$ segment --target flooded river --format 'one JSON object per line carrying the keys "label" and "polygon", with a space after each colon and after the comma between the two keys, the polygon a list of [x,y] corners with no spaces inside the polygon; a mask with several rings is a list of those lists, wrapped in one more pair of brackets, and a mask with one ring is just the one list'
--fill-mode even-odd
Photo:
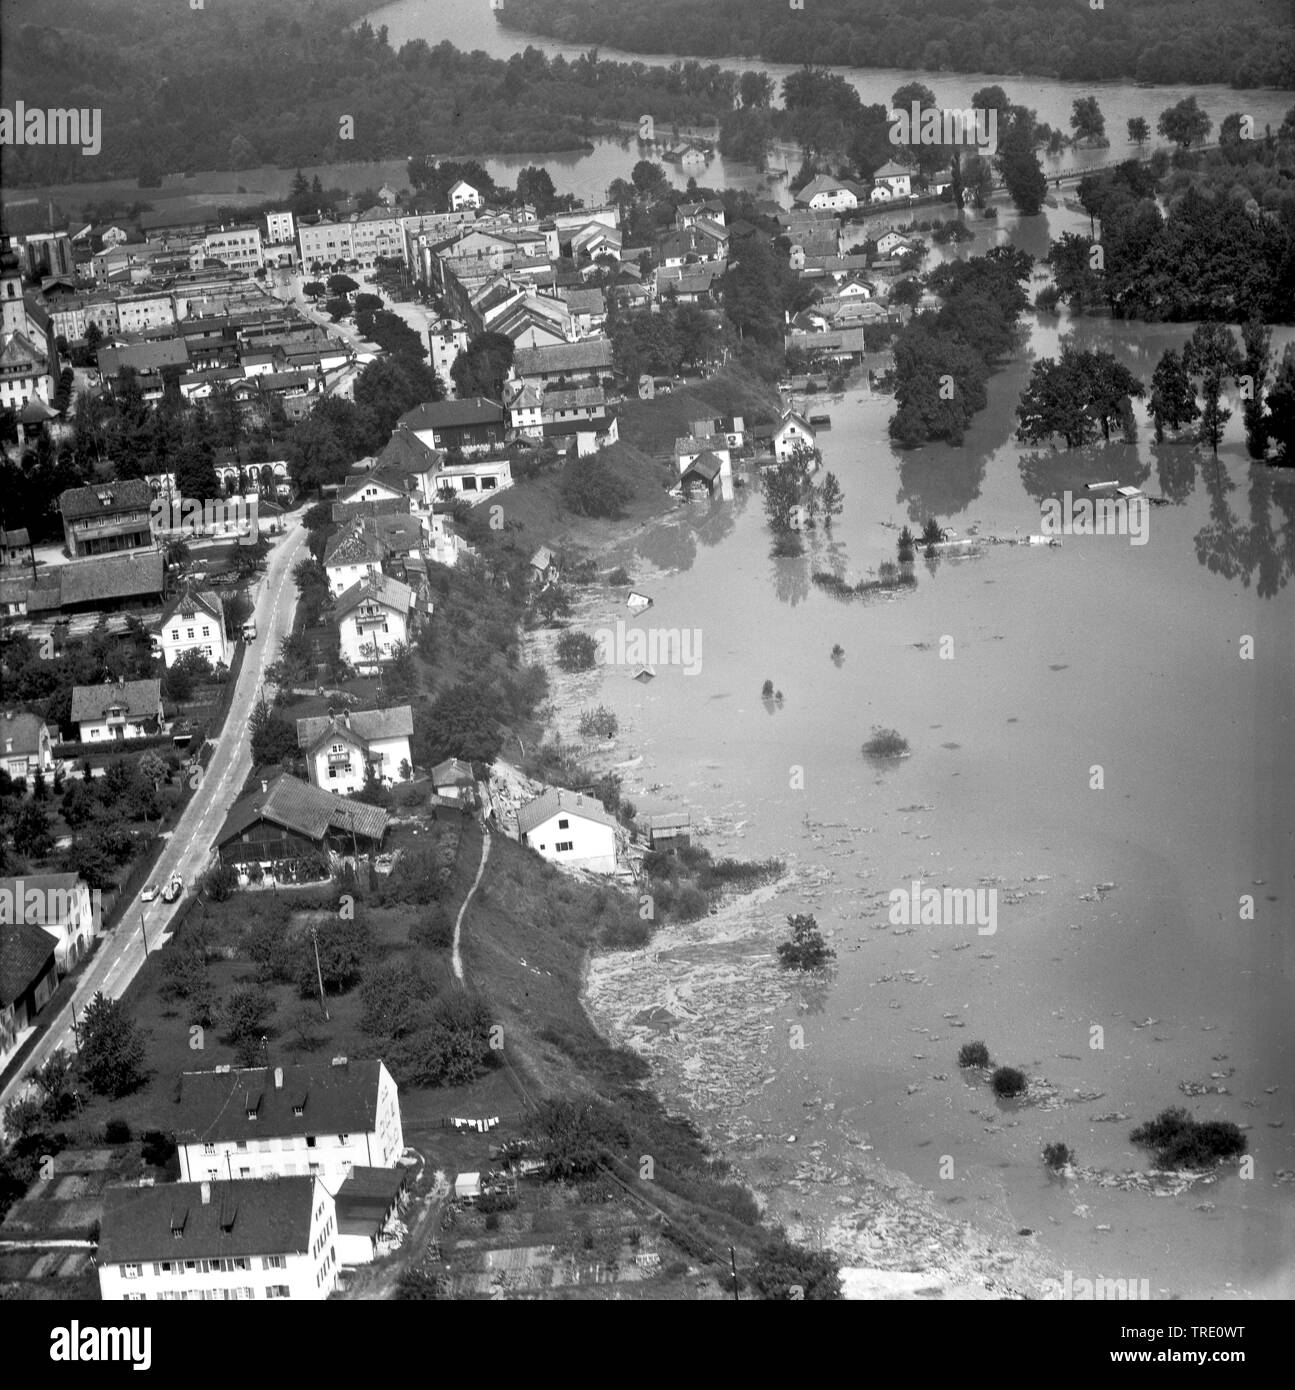
{"label": "flooded river", "polygon": [[[1148,1278],[1154,1296],[1292,1294],[1295,1190],[1274,1176],[1295,1167],[1295,1051],[1291,1031],[1294,749],[1291,726],[1295,480],[1247,463],[1237,411],[1217,463],[1186,445],[1155,446],[1143,410],[1138,443],[1064,453],[1025,451],[1010,435],[1031,357],[1055,353],[1060,334],[1111,350],[1145,381],[1164,347],[1184,341],[1191,327],[1038,320],[1029,313],[1029,347],[990,382],[990,402],[960,447],[901,453],[886,438],[892,401],[861,388],[813,402],[833,418],[819,444],[845,490],[845,514],[798,559],[774,559],[757,488],[739,489],[736,502],[696,505],[624,559],[630,571],[661,570],[643,626],[699,630],[704,658],[696,675],[665,665],[647,686],[609,670],[600,696],[620,717],[626,756],[642,755],[625,788],[641,810],[686,808],[715,830],[704,842],[716,855],[785,856],[802,877],[767,915],[814,911],[839,953],[833,986],[798,1016],[806,1031],[804,1051],[773,1045],[768,1060],[779,1075],[745,1116],[749,1131],[837,1143],[862,1130],[882,1160],[930,1188],[958,1215],[1008,1232],[1023,1228],[1075,1275]],[[1114,477],[1172,501],[1149,512],[1146,545],[1122,536],[1066,537],[1061,548],[992,545],[980,558],[917,563],[918,587],[893,598],[846,604],[810,584],[813,569],[837,569],[853,581],[895,554],[896,526],[934,517],[960,531],[1003,537],[1039,532],[1040,499]],[[1043,1142],[1068,1142],[1082,1167],[1111,1172],[1151,1166],[1127,1138],[1134,1125],[1172,1104],[1245,1125],[1256,1169],[1171,1198],[1049,1179],[1039,1158]],[[912,884],[999,889],[996,930],[890,925],[887,895]],[[959,1075],[956,1050],[969,1039],[1058,1089],[1055,1105],[1018,1108]],[[880,771],[860,754],[872,725],[894,727],[911,742],[912,756]],[[1033,251],[1078,219],[1055,208],[1012,234]],[[782,705],[760,699],[766,678],[784,693]],[[1242,920],[1241,897],[1254,897],[1254,920]],[[1179,1083],[1225,1090],[1186,1096]]]}

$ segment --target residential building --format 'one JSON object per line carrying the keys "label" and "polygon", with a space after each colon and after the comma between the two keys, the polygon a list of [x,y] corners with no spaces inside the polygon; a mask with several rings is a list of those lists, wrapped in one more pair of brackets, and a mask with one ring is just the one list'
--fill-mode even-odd
{"label": "residential building", "polygon": [[48,572],[29,590],[27,609],[32,614],[56,611],[64,615],[91,612],[97,613],[127,609],[138,610],[160,604],[164,585],[164,563],[160,550],[151,549],[124,552],[71,561]]}
{"label": "residential building", "polygon": [[35,564],[29,534],[26,528],[17,528],[13,530],[0,530],[0,569],[25,567],[30,570]]}
{"label": "residential building", "polygon": [[396,648],[411,639],[420,615],[414,592],[410,587],[385,575],[371,573],[337,597],[333,617],[338,627],[340,652],[343,659],[363,672],[379,670],[381,663],[391,660]]}
{"label": "residential building", "polygon": [[798,447],[805,446],[812,449],[815,443],[815,432],[805,416],[796,411],[788,410],[782,413],[779,423],[774,430],[772,438],[774,455],[778,462],[785,462],[792,458]]}
{"label": "residential building", "polygon": [[59,497],[59,509],[62,516],[66,549],[73,558],[104,554],[117,551],[153,547],[153,537],[150,516],[152,490],[141,478],[66,489]]}
{"label": "residential building", "polygon": [[479,209],[483,206],[483,199],[481,193],[463,180],[458,180],[449,191],[449,207],[451,211],[460,211],[468,208]]}
{"label": "residential building", "polygon": [[310,782],[319,788],[345,794],[363,789],[370,771],[376,780],[389,786],[406,778],[406,768],[412,771],[411,739],[413,732],[412,707],[404,705],[362,712],[345,710],[341,714],[297,719],[298,747],[304,752]]}
{"label": "residential building", "polygon": [[455,802],[463,805],[470,804],[476,796],[476,781],[470,763],[456,758],[449,758],[434,767],[431,772],[434,793],[443,800]]}
{"label": "residential building", "polygon": [[384,838],[388,820],[386,810],[343,798],[285,774],[262,782],[261,788],[236,802],[217,837],[217,851],[221,862],[246,874],[251,866],[289,881],[308,875],[319,877],[320,863],[330,864],[334,856],[347,856],[379,849]]}
{"label": "residential building", "polygon": [[52,936],[37,925],[23,921],[7,923],[0,921],[0,1068],[5,1066],[24,1041],[38,1014],[53,995],[57,987],[56,945]]}
{"label": "residential building", "polygon": [[447,392],[452,396],[456,394],[456,388],[450,371],[459,353],[466,349],[468,342],[468,333],[461,323],[451,320],[441,320],[429,327],[428,334],[432,369],[445,384]]}
{"label": "residential building", "polygon": [[911,169],[892,160],[887,162],[873,173],[874,188],[873,192],[874,198],[878,189],[884,188],[891,199],[911,196]]}
{"label": "residential building", "polygon": [[0,878],[0,923],[26,922],[42,928],[53,940],[57,970],[60,975],[67,974],[90,949],[101,928],[89,886],[77,872],[45,874],[27,874],[17,877]]}
{"label": "residential building", "polygon": [[0,766],[13,780],[32,780],[38,772],[44,775],[52,775],[54,768],[53,746],[54,740],[48,725],[36,715],[20,710],[6,709],[0,717]]}
{"label": "residential building", "polygon": [[205,260],[218,260],[228,267],[249,271],[261,268],[264,263],[261,233],[257,226],[231,227],[208,233],[203,242]]}
{"label": "residential building", "polygon": [[687,435],[675,440],[674,451],[676,463],[681,476],[695,462],[708,453],[720,466],[719,476],[732,478],[731,450],[724,435]]}
{"label": "residential building", "polygon": [[336,1209],[331,1194],[316,1177],[294,1176],[271,1181],[201,1181],[142,1187],[114,1186],[106,1189],[96,1258],[102,1301],[325,1300],[336,1286],[338,1270]]}
{"label": "residential building", "polygon": [[507,431],[506,412],[500,403],[479,396],[464,400],[427,402],[405,413],[398,421],[398,428],[408,429],[429,448],[443,450],[456,449],[464,453],[488,451],[504,445]]}
{"label": "residential building", "polygon": [[145,737],[159,732],[164,719],[160,679],[106,681],[99,685],[73,686],[70,722],[78,727],[78,738],[81,743],[112,741]]}
{"label": "residential building", "polygon": [[591,378],[594,385],[613,370],[612,346],[609,339],[601,337],[575,343],[517,350],[514,359],[514,372],[517,378],[532,385],[541,385],[566,377],[571,385]]}
{"label": "residential building", "polygon": [[518,380],[510,380],[504,383],[504,405],[508,413],[509,430],[516,434],[538,439],[543,437],[543,413],[540,391],[535,387]]}
{"label": "residential building", "polygon": [[298,236],[302,267],[311,271],[326,269],[339,262],[349,262],[355,258],[351,223],[321,222],[312,224],[298,223]]}
{"label": "residential building", "polygon": [[511,462],[508,458],[486,457],[471,457],[460,463],[452,463],[447,460],[438,464],[435,480],[437,499],[441,500],[446,495],[463,497],[467,501],[474,504],[487,495],[512,486]]}
{"label": "residential building", "polygon": [[212,590],[186,590],[169,602],[163,610],[159,632],[164,664],[168,670],[187,652],[200,651],[212,667],[230,667],[235,643],[227,636],[223,603],[220,595]]}
{"label": "residential building", "polygon": [[267,238],[269,245],[278,247],[295,241],[295,221],[292,211],[274,211],[266,214]]}
{"label": "residential building", "polygon": [[[118,296],[116,303],[119,330],[125,333],[138,332],[175,325],[177,315],[171,291],[153,291]],[[105,375],[109,374],[101,359],[99,365]]]}
{"label": "residential building", "polygon": [[329,1061],[246,1068],[223,1068],[182,1073],[173,1125],[182,1181],[225,1180],[314,1175],[334,1192],[354,1166],[395,1168],[403,1152],[404,1141],[397,1085],[382,1060],[336,1057]]}
{"label": "residential building", "polygon": [[561,867],[578,868],[600,873],[614,873],[616,869],[616,822],[597,799],[560,788],[552,788],[517,811],[519,836],[522,843]]}

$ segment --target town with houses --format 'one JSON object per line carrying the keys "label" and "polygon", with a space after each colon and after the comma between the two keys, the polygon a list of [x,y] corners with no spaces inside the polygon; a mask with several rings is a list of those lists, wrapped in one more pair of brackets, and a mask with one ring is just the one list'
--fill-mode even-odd
{"label": "town with houses", "polygon": [[[1192,95],[1107,137],[1096,100],[1070,78],[1032,77],[1048,114],[1073,107],[1072,138],[989,84],[923,148],[891,137],[821,29],[781,76],[675,60],[656,85],[681,107],[680,124],[611,108],[607,86],[642,79],[644,65],[526,48],[505,59],[416,40],[398,51],[348,1],[310,20],[367,63],[480,70],[480,115],[576,86],[584,143],[547,126],[523,168],[462,127],[480,158],[390,152],[363,191],[323,187],[313,161],[226,137],[233,203],[151,166],[83,204],[71,183],[0,191],[0,1299],[76,1305],[210,1301],[1069,1299],[1107,1248],[1144,1254],[1162,1296],[1238,1297],[1246,1260],[1209,1231],[1241,1231],[1264,1256],[1247,1299],[1295,1288],[1270,1243],[1293,1170],[1283,1154],[1274,1033],[1247,1047],[1229,998],[1158,995],[1169,927],[1158,916],[1194,870],[1142,828],[1195,802],[1122,785],[1099,814],[1066,791],[1130,748],[1181,746],[1186,722],[1100,732],[1067,762],[1119,681],[1149,686],[1169,604],[1188,594],[1216,646],[1281,645],[1269,618],[1295,552],[1274,538],[1295,411],[1290,264],[1295,109],[1248,141],[1237,112],[1217,132]],[[571,26],[620,24],[624,46],[655,23],[622,1],[499,0],[493,21],[567,43]],[[1144,559],[1048,531],[1057,493],[1162,524]],[[896,121],[939,115],[927,77],[982,82],[934,38],[914,80],[880,65]],[[1194,1109],[1148,1109],[1169,1048],[1118,1070],[1145,1040],[1191,1048],[1199,1078],[1177,1082]],[[1243,906],[1282,872],[1260,856],[1232,875]],[[1102,99],[1123,114],[1149,85],[1116,66]],[[585,160],[620,173],[592,198],[562,187]],[[1249,1064],[1252,1123],[1232,1123],[1227,1082]],[[964,890],[993,917],[927,922]],[[1181,283],[1207,247],[1220,260],[1207,293]],[[1262,1148],[1265,1193],[1225,1187]],[[882,919],[890,869],[912,917]],[[1000,1066],[976,1032],[1034,1062]],[[1243,974],[1282,976],[1256,944]],[[1004,71],[1051,70],[1032,46]],[[1261,708],[1258,684],[1213,698]],[[266,44],[297,44],[275,9]],[[1118,1298],[1150,1298],[1131,1270]]]}

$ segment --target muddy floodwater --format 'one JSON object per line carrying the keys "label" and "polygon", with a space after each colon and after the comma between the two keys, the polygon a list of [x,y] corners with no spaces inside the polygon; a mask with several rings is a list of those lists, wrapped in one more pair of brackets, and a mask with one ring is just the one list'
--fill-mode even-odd
{"label": "muddy floodwater", "polygon": [[[862,1135],[876,1157],[926,1188],[951,1217],[1006,1235],[1027,1230],[1031,1245],[1073,1275],[1147,1279],[1152,1296],[1260,1297],[1295,1293],[1295,1045],[1292,1041],[1292,850],[1295,480],[1246,461],[1237,411],[1217,462],[1186,444],[1156,447],[1142,409],[1138,442],[1065,453],[1027,450],[1013,440],[1014,410],[1034,356],[1054,353],[1061,335],[1109,348],[1146,381],[1163,347],[1182,344],[1191,326],[1038,319],[1026,314],[1028,348],[991,381],[990,402],[961,447],[897,452],[885,433],[893,402],[862,387],[811,402],[833,422],[818,443],[845,490],[845,514],[798,559],[773,559],[757,484],[738,489],[734,502],[695,504],[618,556],[656,605],[629,625],[694,631],[692,668],[662,663],[649,684],[607,667],[597,696],[620,716],[627,795],[644,811],[689,808],[715,855],[784,856],[795,880],[751,913],[764,927],[730,962],[757,972],[788,912],[813,911],[839,954],[830,985],[771,999],[749,1043],[765,1074],[721,1127],[738,1154],[787,1142],[827,1163]],[[1149,510],[1145,545],[1124,536],[1066,536],[1059,548],[992,544],[975,558],[916,561],[917,588],[879,599],[844,603],[810,583],[814,569],[836,569],[852,582],[895,555],[896,527],[934,516],[960,533],[1007,539],[1038,532],[1041,500],[1111,478],[1170,501]],[[1245,1127],[1255,1172],[1247,1181],[1235,1167],[1175,1195],[1156,1195],[1114,1175],[1151,1168],[1150,1155],[1128,1142],[1131,1127],[1173,1104]],[[912,885],[997,889],[996,928],[892,924],[889,893]],[[976,1038],[1036,1081],[1036,1104],[996,1103],[982,1078],[958,1072],[958,1046]],[[860,754],[873,725],[895,728],[911,743],[911,756],[880,769]],[[1040,1146],[1054,1139],[1074,1148],[1080,1174],[1063,1183],[1044,1172]],[[1021,228],[1000,229],[1037,253],[1048,231],[1041,218]],[[1077,223],[1073,211],[1050,209],[1052,235]],[[781,703],[760,698],[766,678],[783,694]]]}

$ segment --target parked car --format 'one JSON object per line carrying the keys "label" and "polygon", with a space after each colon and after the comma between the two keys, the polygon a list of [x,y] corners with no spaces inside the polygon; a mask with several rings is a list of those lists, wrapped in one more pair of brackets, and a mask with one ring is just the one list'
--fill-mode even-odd
{"label": "parked car", "polygon": [[159,895],[159,889],[156,883],[149,883],[141,893],[141,897],[144,902],[153,902]]}
{"label": "parked car", "polygon": [[166,903],[173,903],[182,894],[184,887],[184,881],[178,876],[174,876],[162,893],[162,900]]}

